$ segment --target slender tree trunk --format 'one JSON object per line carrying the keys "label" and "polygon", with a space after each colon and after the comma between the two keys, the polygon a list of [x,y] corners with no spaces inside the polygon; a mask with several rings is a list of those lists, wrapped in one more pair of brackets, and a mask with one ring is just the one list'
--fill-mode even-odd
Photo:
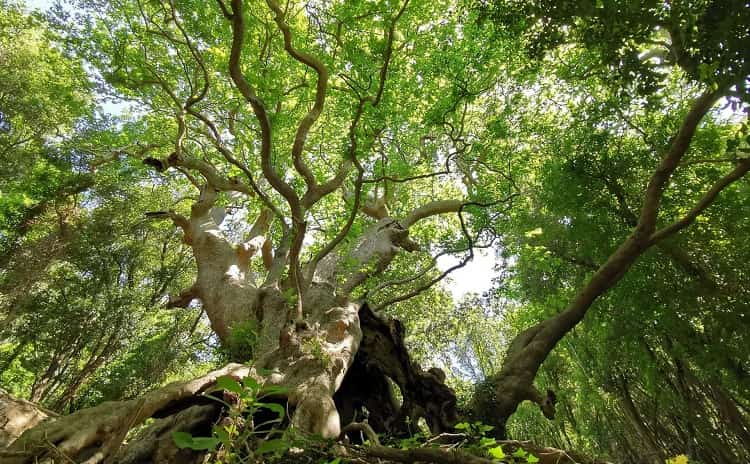
{"label": "slender tree trunk", "polygon": [[646,452],[641,455],[643,460],[655,464],[659,464],[663,463],[665,458],[663,449],[651,430],[647,425],[639,411],[633,399],[626,379],[621,378],[618,386],[615,390],[617,393],[618,399],[629,424],[640,438]]}
{"label": "slender tree trunk", "polygon": [[544,395],[534,387],[534,380],[541,365],[560,340],[582,320],[593,303],[621,280],[625,274],[643,253],[691,224],[718,196],[723,189],[744,176],[750,169],[750,159],[740,160],[735,168],[715,183],[686,215],[669,225],[657,230],[660,202],[669,180],[687,151],[700,121],[722,94],[718,91],[708,91],[696,100],[648,181],[640,214],[632,232],[594,273],[563,311],[519,333],[511,343],[506,353],[501,370],[477,388],[472,408],[477,416],[494,425],[499,437],[505,436],[505,423],[521,402],[528,400],[537,403],[548,418],[554,417],[555,396],[551,391]]}

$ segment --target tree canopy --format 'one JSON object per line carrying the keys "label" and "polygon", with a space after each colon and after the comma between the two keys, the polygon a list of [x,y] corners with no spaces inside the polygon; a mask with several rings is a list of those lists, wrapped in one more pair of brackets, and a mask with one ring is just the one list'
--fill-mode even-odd
{"label": "tree canopy", "polygon": [[[13,0],[0,0],[0,411],[8,420],[0,440],[0,456],[15,464],[44,459],[73,462],[376,462],[741,462],[750,458],[750,364],[748,267],[750,116],[750,8],[742,1],[490,1],[422,0],[314,1],[70,0],[36,13]],[[470,264],[480,249],[493,254],[497,277],[486,293],[460,296],[451,292],[451,273]]]}

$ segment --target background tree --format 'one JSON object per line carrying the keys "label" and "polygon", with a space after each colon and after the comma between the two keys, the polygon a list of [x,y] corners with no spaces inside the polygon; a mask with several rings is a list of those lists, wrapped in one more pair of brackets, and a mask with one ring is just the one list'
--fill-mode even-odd
{"label": "background tree", "polygon": [[[645,190],[634,200],[641,208],[633,211],[625,192],[619,191],[615,172],[606,164],[596,171],[619,201],[618,208],[631,230],[600,263],[593,262],[593,273],[580,290],[572,294],[564,310],[524,330],[510,343],[501,371],[489,378],[477,393],[475,408],[500,430],[522,400],[538,402],[547,416],[553,416],[554,395],[549,392],[545,398],[532,384],[541,365],[560,340],[580,322],[597,299],[619,282],[636,260],[653,247],[672,248],[672,256],[682,255],[683,266],[690,266],[689,256],[665,242],[690,225],[713,203],[722,190],[744,176],[750,167],[750,159],[737,147],[746,135],[747,125],[736,128],[724,157],[711,157],[709,163],[727,161],[735,165],[717,178],[698,177],[702,183],[685,193],[693,202],[679,201],[677,208],[670,210],[670,203],[676,200],[668,188],[673,176],[696,176],[688,165],[688,153],[701,121],[721,97],[731,98],[734,108],[747,102],[748,66],[744,50],[749,25],[747,9],[737,8],[741,19],[735,21],[729,10],[714,4],[687,4],[676,6],[654,3],[638,5],[627,2],[595,3],[540,3],[514,10],[501,1],[490,5],[486,15],[510,33],[522,36],[529,44],[528,50],[538,55],[549,49],[557,51],[544,58],[557,58],[562,64],[563,78],[586,82],[586,78],[600,80],[617,100],[613,110],[621,120],[609,129],[644,139],[636,161],[648,162]],[[670,118],[673,126],[660,134],[649,134],[641,128],[631,111],[665,110],[665,94],[661,90],[671,79],[678,79],[681,85],[696,86],[694,91],[682,96],[682,100],[693,99],[689,106]],[[606,124],[600,106],[596,114],[596,127]],[[708,32],[712,27],[731,32],[712,35]],[[570,222],[569,216],[557,219],[564,225]],[[521,19],[516,13],[529,15],[529,20]],[[708,87],[698,94],[701,84]],[[582,45],[578,51],[571,43]],[[691,272],[701,272],[694,265]],[[584,76],[576,71],[586,69]]]}

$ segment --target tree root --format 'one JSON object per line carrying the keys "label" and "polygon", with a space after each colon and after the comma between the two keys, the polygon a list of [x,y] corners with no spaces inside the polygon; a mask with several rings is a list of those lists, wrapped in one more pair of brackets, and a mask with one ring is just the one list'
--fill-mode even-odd
{"label": "tree root", "polygon": [[35,426],[41,422],[51,417],[57,417],[56,413],[49,411],[34,403],[14,397],[4,390],[0,388],[0,449],[6,447],[21,435],[25,431]]}
{"label": "tree root", "polygon": [[195,405],[166,418],[156,420],[156,422],[136,435],[128,444],[120,449],[114,460],[119,464],[138,464],[144,462],[171,462],[183,464],[196,464],[203,461],[203,453],[185,449],[178,449],[172,438],[172,432],[187,432],[197,436],[203,436],[210,435],[210,425],[218,417],[219,405],[217,404]]}
{"label": "tree root", "polygon": [[[468,464],[495,464],[497,461],[481,457],[455,448],[456,445],[438,447],[429,445],[437,440],[428,440],[420,448],[406,449],[399,449],[383,446],[373,428],[366,422],[352,422],[342,429],[341,439],[346,441],[346,433],[359,432],[363,433],[369,442],[369,447],[352,446],[348,448],[358,455],[364,457],[383,459],[390,461],[411,463],[416,462],[429,462],[439,464],[463,463]],[[506,455],[510,455],[517,450],[521,449],[539,459],[539,464],[608,464],[571,452],[554,448],[538,446],[528,441],[503,440],[496,443],[502,445]],[[445,434],[452,438],[465,438],[466,434]],[[442,437],[438,435],[433,438]]]}
{"label": "tree root", "polygon": [[418,448],[402,450],[383,446],[372,446],[364,450],[364,454],[371,457],[392,461],[405,463],[424,462],[428,462],[440,464],[496,464],[494,461],[457,450],[452,449],[432,448]]}
{"label": "tree root", "polygon": [[176,382],[145,394],[139,399],[115,402],[106,402],[42,424],[23,433],[7,450],[6,456],[3,460],[3,464],[24,464],[38,461],[48,457],[60,460],[63,455],[74,462],[82,461],[88,464],[96,464],[116,454],[128,431],[133,427],[152,417],[158,417],[181,401],[189,401],[213,385],[218,377],[228,375],[243,377],[249,375],[250,371],[248,367],[238,364],[230,364],[223,368],[193,380]]}
{"label": "tree root", "polygon": [[[435,447],[428,447],[408,449],[398,449],[380,445],[378,441],[371,441],[374,445],[366,447],[348,447],[354,454],[365,459],[369,458],[382,459],[392,462],[412,463],[417,462],[441,464],[497,464],[497,460],[482,457],[455,448]],[[554,448],[538,446],[526,441],[505,440],[496,442],[499,445],[503,445],[503,449],[508,457],[519,448],[538,458],[538,464],[611,464],[604,461],[593,459],[574,453]],[[366,424],[357,423],[350,430],[361,430],[368,435]]]}

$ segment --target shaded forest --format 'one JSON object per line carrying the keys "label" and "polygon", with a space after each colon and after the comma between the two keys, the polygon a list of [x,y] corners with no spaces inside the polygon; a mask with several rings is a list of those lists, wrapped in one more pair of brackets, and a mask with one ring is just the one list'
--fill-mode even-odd
{"label": "shaded forest", "polygon": [[[635,1],[625,0],[308,0],[68,0],[60,2],[0,2],[0,463],[124,463],[575,463],[714,464],[750,462],[750,129],[750,6],[742,0]],[[484,279],[494,276],[484,293],[464,293],[462,279]]]}

